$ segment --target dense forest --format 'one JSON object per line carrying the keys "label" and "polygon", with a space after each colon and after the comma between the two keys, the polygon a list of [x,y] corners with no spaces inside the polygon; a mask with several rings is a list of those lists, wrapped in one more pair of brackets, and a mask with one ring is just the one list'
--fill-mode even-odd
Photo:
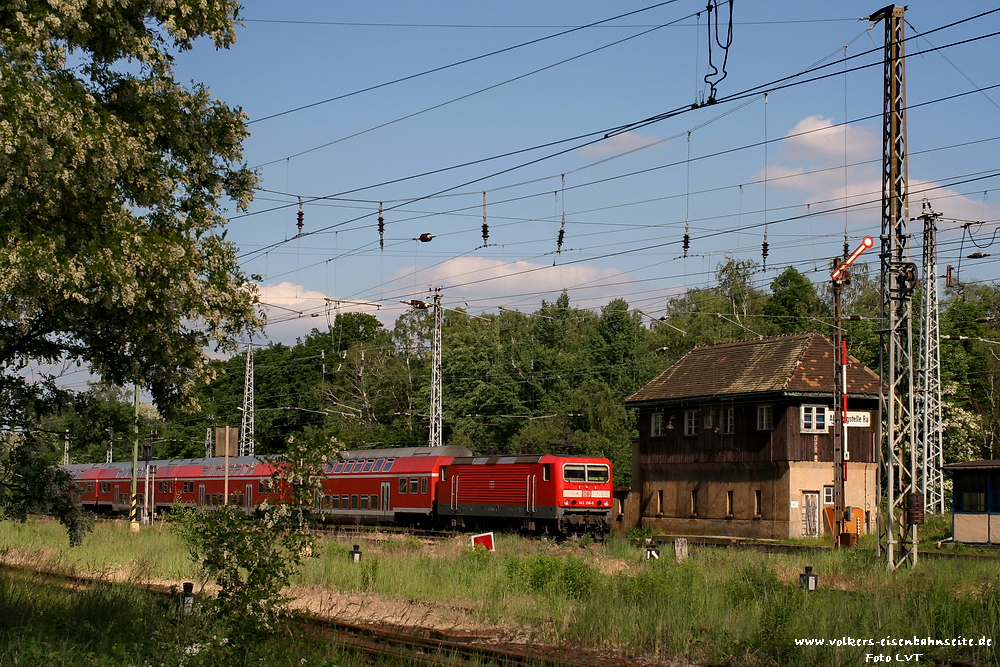
{"label": "dense forest", "polygon": [[[793,267],[786,268],[763,287],[754,286],[762,271],[755,263],[730,259],[718,266],[715,286],[688,290],[666,302],[666,315],[653,319],[618,298],[596,311],[573,307],[566,293],[530,313],[505,310],[485,315],[445,309],[443,327],[443,443],[464,445],[479,453],[521,453],[554,451],[604,454],[616,464],[616,483],[628,484],[631,440],[636,434],[635,415],[623,406],[626,397],[694,346],[736,339],[813,330],[832,336],[831,300],[827,284],[815,284]],[[294,345],[274,344],[255,350],[256,452],[262,454],[281,453],[291,439],[335,436],[349,449],[425,445],[428,440],[432,311],[414,308],[398,319],[390,330],[369,314],[343,312],[326,331],[315,329]],[[950,461],[997,457],[998,394],[1000,339],[1000,284],[976,284],[951,288],[942,300],[941,325],[941,348],[945,411],[945,456]],[[199,408],[180,420],[162,421],[146,406],[141,414],[141,437],[153,443],[154,458],[202,456],[207,428],[240,424],[246,356],[215,362],[216,379],[196,391]],[[133,407],[128,391],[98,385],[78,397],[77,405],[49,424],[52,431],[69,430],[73,461],[103,461],[110,440],[117,460],[129,457]],[[878,370],[879,298],[876,281],[860,268],[845,293],[845,332],[853,355]],[[915,322],[919,320],[919,297],[915,302]]]}

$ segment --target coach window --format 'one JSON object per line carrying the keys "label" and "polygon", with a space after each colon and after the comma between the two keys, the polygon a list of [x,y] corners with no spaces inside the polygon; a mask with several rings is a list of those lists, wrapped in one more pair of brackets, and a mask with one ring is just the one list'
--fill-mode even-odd
{"label": "coach window", "polygon": [[420,493],[425,495],[428,491],[428,477],[422,477],[420,481]]}
{"label": "coach window", "polygon": [[332,495],[331,500],[330,509],[340,509],[340,495]]}
{"label": "coach window", "polygon": [[324,474],[331,474],[333,471],[335,464],[331,462],[326,465],[324,472]]}
{"label": "coach window", "polygon": [[333,471],[334,474],[340,473],[343,469],[345,462],[341,461],[336,464],[336,465]]}
{"label": "coach window", "polygon": [[360,459],[354,464],[353,471],[351,471],[355,473],[360,472],[365,462],[364,460]]}
{"label": "coach window", "polygon": [[351,506],[350,509],[358,509],[359,505],[359,496],[356,494],[352,494],[350,497]]}
{"label": "coach window", "polygon": [[376,462],[373,469],[373,472],[380,472],[385,462],[385,458],[381,458],[376,461]]}
{"label": "coach window", "polygon": [[388,458],[382,472],[389,472],[391,469],[395,460],[394,458]]}
{"label": "coach window", "polygon": [[258,481],[258,493],[265,493],[268,491],[268,487],[267,480],[262,479]]}
{"label": "coach window", "polygon": [[543,481],[548,482],[551,478],[551,464],[543,464]]}
{"label": "coach window", "polygon": [[407,494],[407,479],[401,477],[398,481],[398,493],[403,494]]}
{"label": "coach window", "polygon": [[417,494],[419,489],[418,488],[418,478],[410,478],[410,488],[409,492],[412,494]]}
{"label": "coach window", "polygon": [[360,508],[363,509],[368,509],[369,496],[367,494],[361,496],[361,503]]}
{"label": "coach window", "polygon": [[376,493],[370,496],[370,500],[369,509],[373,509],[375,510],[379,509],[379,497]]}
{"label": "coach window", "polygon": [[367,472],[371,471],[371,469],[375,461],[372,459],[370,459],[365,461],[364,467],[362,468],[362,472]]}
{"label": "coach window", "polygon": [[568,464],[563,467],[564,479],[567,482],[578,483],[582,483],[586,481],[586,469],[584,464]]}
{"label": "coach window", "polygon": [[342,494],[341,497],[340,508],[343,509],[348,509],[349,498],[347,494]]}

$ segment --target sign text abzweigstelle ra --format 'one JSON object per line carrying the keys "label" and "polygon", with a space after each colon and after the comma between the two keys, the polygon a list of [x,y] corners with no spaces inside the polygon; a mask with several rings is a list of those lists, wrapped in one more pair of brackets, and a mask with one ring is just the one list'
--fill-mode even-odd
{"label": "sign text abzweigstelle ra", "polygon": [[851,427],[871,427],[871,413],[864,411],[848,411],[845,416],[846,426]]}

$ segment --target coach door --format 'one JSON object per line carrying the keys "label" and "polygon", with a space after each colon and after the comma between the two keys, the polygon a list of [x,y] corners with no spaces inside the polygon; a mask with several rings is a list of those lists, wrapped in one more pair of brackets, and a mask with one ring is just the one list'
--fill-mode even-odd
{"label": "coach door", "polygon": [[205,504],[205,484],[199,484],[198,497],[198,506],[202,508]]}
{"label": "coach door", "polygon": [[247,513],[251,513],[253,506],[253,484],[248,482],[245,486],[245,509]]}
{"label": "coach door", "polygon": [[390,492],[391,484],[388,482],[381,482],[381,511],[384,513],[388,513],[391,507],[390,498]]}

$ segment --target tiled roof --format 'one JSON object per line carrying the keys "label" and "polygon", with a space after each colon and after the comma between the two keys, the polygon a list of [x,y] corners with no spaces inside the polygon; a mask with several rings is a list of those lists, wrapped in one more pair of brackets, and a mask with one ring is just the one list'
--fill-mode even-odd
{"label": "tiled roof", "polygon": [[[835,356],[835,345],[818,331],[709,345],[694,348],[627,399],[625,403],[637,403],[772,392],[800,393],[833,391]],[[879,395],[879,376],[853,357],[849,357],[848,374],[848,393],[854,395]]]}

